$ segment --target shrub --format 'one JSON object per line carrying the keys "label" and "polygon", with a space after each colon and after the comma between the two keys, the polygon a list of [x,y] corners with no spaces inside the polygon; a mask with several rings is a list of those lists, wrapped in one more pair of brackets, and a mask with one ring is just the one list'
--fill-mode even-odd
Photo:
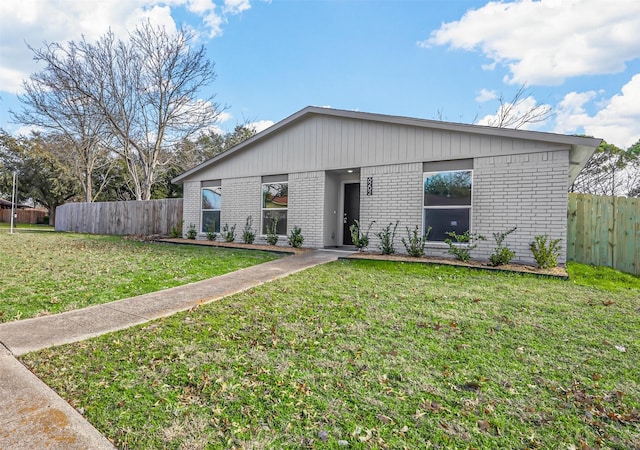
{"label": "shrub", "polygon": [[428,236],[431,230],[431,227],[429,227],[424,235],[420,236],[417,224],[412,232],[408,227],[405,227],[407,232],[407,239],[403,238],[401,240],[409,256],[416,257],[420,257],[424,256],[424,248],[426,244]]}
{"label": "shrub", "polygon": [[496,247],[493,252],[490,256],[489,259],[492,266],[498,266],[508,264],[515,256],[515,252],[508,248],[509,247],[503,244],[507,236],[516,231],[517,227],[515,227],[505,232],[494,232],[493,235],[494,239],[496,242]]}
{"label": "shrub", "polygon": [[[394,242],[396,234],[396,230],[399,223],[397,220],[395,224],[389,223],[387,227],[383,228],[381,232],[376,233],[376,235],[380,240],[378,246],[381,251],[382,255],[387,255],[394,254],[395,252]],[[393,232],[391,228],[393,224]]]}
{"label": "shrub", "polygon": [[256,236],[255,232],[252,228],[252,216],[248,216],[246,220],[245,225],[243,229],[242,238],[243,242],[247,244],[252,244],[254,241]]}
{"label": "shrub", "polygon": [[191,223],[186,233],[187,240],[188,239],[196,239],[197,233],[197,231],[195,225],[192,223]]}
{"label": "shrub", "polygon": [[534,241],[530,243],[530,248],[538,267],[542,269],[556,267],[557,265],[557,259],[560,255],[561,246],[559,244],[561,239],[555,239],[551,240],[548,235],[539,235],[534,237]]}
{"label": "shrub", "polygon": [[207,227],[206,236],[208,241],[213,241],[216,239],[217,235],[217,234],[215,231],[215,221],[213,224],[209,224]]}
{"label": "shrub", "polygon": [[268,225],[267,226],[267,232],[266,239],[268,244],[272,245],[276,245],[279,238],[279,236],[277,233],[277,226],[279,219],[277,216],[272,219],[270,224]]}
{"label": "shrub", "polygon": [[469,261],[471,252],[478,245],[476,241],[481,240],[485,240],[486,238],[476,233],[471,233],[467,230],[462,234],[458,234],[454,231],[445,233],[451,238],[445,239],[445,243],[449,246],[448,252],[453,255],[459,260],[465,262]]}
{"label": "shrub", "polygon": [[354,220],[354,224],[352,224],[349,228],[353,244],[359,251],[363,251],[367,247],[369,243],[369,239],[368,235],[372,226],[376,222],[374,221],[371,222],[366,232],[362,234],[362,229],[358,220]]}
{"label": "shrub", "polygon": [[183,220],[179,221],[177,225],[171,227],[170,232],[170,237],[173,238],[179,238],[182,236],[182,232]]}
{"label": "shrub", "polygon": [[235,232],[236,226],[235,224],[231,227],[228,226],[228,224],[225,224],[222,230],[222,236],[225,242],[233,242],[235,239]]}
{"label": "shrub", "polygon": [[292,230],[290,235],[288,237],[288,242],[292,247],[297,248],[301,247],[304,240],[304,238],[301,232],[301,228],[296,226],[294,226],[293,230]]}

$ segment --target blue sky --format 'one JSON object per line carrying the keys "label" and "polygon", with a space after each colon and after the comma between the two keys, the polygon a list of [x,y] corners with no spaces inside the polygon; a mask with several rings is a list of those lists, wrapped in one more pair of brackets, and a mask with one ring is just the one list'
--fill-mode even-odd
{"label": "blue sky", "polygon": [[8,111],[20,108],[16,98],[22,80],[37,69],[24,42],[39,48],[43,42],[65,42],[85,36],[94,40],[110,28],[124,38],[127,30],[144,19],[173,28],[181,26],[192,28],[216,65],[218,78],[210,88],[219,103],[228,106],[218,125],[226,131],[247,120],[261,129],[309,105],[458,122],[486,124],[497,111],[499,94],[508,100],[524,82],[530,87],[526,106],[551,105],[555,115],[532,129],[571,134],[582,133],[597,136],[626,149],[640,138],[640,3],[636,0],[526,0],[495,2],[463,0],[182,0],[103,0],[99,3],[87,0],[4,0],[0,5],[0,127],[17,134],[28,129],[11,123]]}

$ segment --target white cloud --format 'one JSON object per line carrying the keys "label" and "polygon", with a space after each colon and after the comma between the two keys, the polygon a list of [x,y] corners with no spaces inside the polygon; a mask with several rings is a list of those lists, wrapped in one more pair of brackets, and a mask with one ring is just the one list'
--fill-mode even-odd
{"label": "white cloud", "polygon": [[258,121],[252,122],[248,124],[249,127],[253,127],[255,129],[256,133],[258,133],[272,126],[276,122],[274,122],[270,120],[262,120]]}
{"label": "white cloud", "polygon": [[189,0],[188,5],[188,10],[194,13],[199,14],[203,14],[215,9],[215,4],[210,0]]}
{"label": "white cloud", "polygon": [[217,120],[218,123],[221,123],[226,122],[232,119],[233,117],[234,116],[230,113],[226,111],[223,111],[219,113]]}
{"label": "white cloud", "polygon": [[40,127],[31,125],[20,125],[19,127],[12,131],[12,135],[15,136],[30,136],[32,133],[37,132],[42,132],[46,130]]}
{"label": "white cloud", "polygon": [[[541,111],[552,109],[551,105],[545,104],[538,104],[536,100],[533,96],[528,96],[519,100],[513,104],[506,102],[498,108],[495,114],[490,114],[483,117],[477,121],[477,125],[483,125],[496,126],[498,119],[502,116],[504,116],[515,119],[524,116],[527,112],[532,111],[536,108]],[[520,126],[517,127],[524,130],[541,130],[548,124],[549,118],[541,122],[526,122]],[[503,112],[508,110],[508,113]]]}
{"label": "white cloud", "polygon": [[497,95],[496,91],[483,88],[475,99],[477,102],[481,103],[496,99]]}
{"label": "white cloud", "polygon": [[203,17],[203,21],[209,29],[208,37],[211,38],[218,36],[222,34],[222,26],[224,19],[214,12],[211,12]]}
{"label": "white cloud", "polygon": [[[593,91],[579,93],[573,92],[567,94],[558,106],[554,132],[567,133],[582,133],[604,139],[608,142],[624,149],[628,148],[640,139],[640,74],[635,74],[628,83],[623,86],[620,93],[614,95],[610,98],[602,100],[597,97],[600,93]],[[602,107],[593,115],[589,115],[585,107],[591,102]]]}
{"label": "white cloud", "polygon": [[558,104],[554,131],[561,133],[575,133],[581,129],[588,115],[584,106],[596,98],[597,94],[595,91],[589,91],[585,92],[571,92],[565,95],[562,101]]}
{"label": "white cloud", "polygon": [[602,0],[517,0],[513,2],[490,2],[481,8],[467,11],[460,20],[442,24],[440,28],[432,32],[429,38],[417,44],[422,47],[445,45],[455,49],[479,51],[492,60],[492,64],[482,65],[486,70],[493,70],[496,63],[506,65],[511,74],[504,79],[510,83],[544,84],[549,85],[559,84],[569,77],[587,74],[602,74],[623,72],[625,68],[625,62],[640,57],[640,2],[636,0],[617,0],[613,2]]}
{"label": "white cloud", "polygon": [[230,14],[238,14],[242,12],[251,8],[250,0],[224,0],[224,4],[223,11]]}
{"label": "white cloud", "polygon": [[199,135],[207,135],[211,133],[217,134],[220,135],[224,135],[226,132],[223,128],[217,125],[211,125],[200,130]]}
{"label": "white cloud", "polygon": [[[172,14],[176,8],[183,7],[202,21],[201,28],[205,28],[209,38],[221,35],[225,17],[218,13],[216,4],[210,0],[103,0],[99,2],[80,0],[1,0],[0,5],[0,29],[2,29],[2,39],[0,43],[0,92],[20,93],[22,80],[31,73],[41,69],[35,63],[25,43],[39,49],[46,42],[64,43],[84,37],[91,42],[111,29],[117,37],[126,38],[128,31],[147,19],[154,25],[164,26],[170,31],[175,31],[177,26]],[[226,0],[223,9],[230,14],[237,14],[250,8],[249,0]]]}

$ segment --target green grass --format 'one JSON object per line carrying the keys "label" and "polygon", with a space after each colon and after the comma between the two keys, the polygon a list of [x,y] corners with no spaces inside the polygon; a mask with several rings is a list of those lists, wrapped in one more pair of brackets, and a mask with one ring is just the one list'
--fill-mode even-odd
{"label": "green grass", "polygon": [[91,340],[27,355],[23,361],[120,448],[341,448],[346,442],[350,448],[593,448],[638,449],[640,439],[640,288],[614,289],[582,285],[584,266],[570,265],[573,281],[413,264],[365,261],[341,261],[310,269],[184,313]]}
{"label": "green grass", "polygon": [[4,322],[95,305],[197,281],[277,258],[271,253],[192,246],[183,246],[129,241],[117,236],[97,236],[47,232],[43,233],[20,233],[16,234],[0,233],[0,272],[2,276],[2,288],[0,292],[0,322]]}
{"label": "green grass", "polygon": [[[26,231],[54,231],[54,227],[49,225],[42,224],[38,224],[14,223],[14,228],[17,232]],[[0,222],[0,228],[1,232],[10,231],[11,227],[11,222]]]}
{"label": "green grass", "polygon": [[571,275],[575,279],[574,283],[585,286],[591,286],[614,292],[632,290],[640,290],[640,276],[636,276],[615,270],[608,267],[600,266],[592,266],[583,264],[569,263],[568,265]]}

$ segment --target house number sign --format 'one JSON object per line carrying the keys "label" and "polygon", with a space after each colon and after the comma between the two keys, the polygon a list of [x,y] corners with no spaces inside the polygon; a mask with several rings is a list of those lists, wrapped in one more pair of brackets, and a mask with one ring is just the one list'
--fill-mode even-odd
{"label": "house number sign", "polygon": [[373,193],[373,178],[371,177],[367,177],[367,187],[366,194],[367,196],[371,196]]}

